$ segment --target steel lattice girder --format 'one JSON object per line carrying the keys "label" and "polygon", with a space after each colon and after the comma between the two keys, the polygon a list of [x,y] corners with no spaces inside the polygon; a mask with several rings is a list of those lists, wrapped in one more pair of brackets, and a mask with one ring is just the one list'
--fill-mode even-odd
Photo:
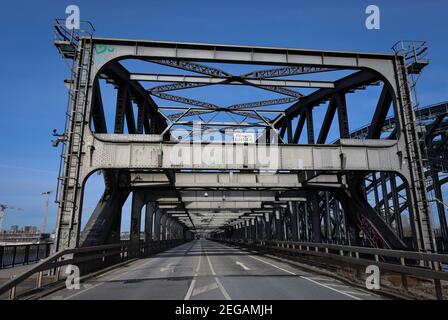
{"label": "steel lattice girder", "polygon": [[295,80],[273,79],[244,79],[244,83],[233,78],[209,77],[204,76],[182,75],[158,74],[140,74],[134,73],[130,75],[130,79],[135,81],[164,82],[173,82],[177,86],[161,86],[151,89],[151,91],[171,91],[183,89],[190,86],[193,87],[203,85],[217,84],[236,85],[246,85],[248,84],[260,86],[275,86],[286,87],[309,88],[333,88],[334,86],[333,82],[312,80]]}

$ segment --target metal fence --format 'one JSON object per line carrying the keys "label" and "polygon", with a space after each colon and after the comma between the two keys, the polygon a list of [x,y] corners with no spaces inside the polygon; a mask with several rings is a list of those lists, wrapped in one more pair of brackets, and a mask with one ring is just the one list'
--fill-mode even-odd
{"label": "metal fence", "polygon": [[282,252],[287,254],[316,257],[329,261],[346,264],[352,266],[367,266],[373,264],[377,265],[381,270],[401,275],[403,288],[408,290],[407,276],[417,276],[432,279],[435,287],[435,292],[437,299],[443,300],[443,292],[441,281],[448,281],[448,272],[444,271],[448,263],[448,255],[397,250],[381,249],[319,243],[301,242],[277,241],[251,240],[212,239],[233,245],[244,246],[252,249],[275,253]]}
{"label": "metal fence", "polygon": [[9,245],[0,246],[0,269],[12,267],[20,265],[24,265],[37,262],[48,257],[50,255],[52,243],[42,243],[40,244]]}
{"label": "metal fence", "polygon": [[17,287],[26,280],[37,274],[37,279],[35,288],[29,289],[21,293],[22,296],[45,287],[43,280],[44,276],[44,272],[48,272],[48,275],[52,275],[52,284],[61,281],[61,268],[68,265],[76,265],[81,270],[81,275],[85,275],[133,258],[139,258],[151,255],[176,246],[186,242],[183,240],[164,240],[162,241],[155,241],[135,243],[128,241],[115,244],[98,246],[67,249],[56,253],[43,260],[24,273],[15,277],[9,281],[0,286],[0,295],[9,291],[9,299],[15,299],[17,295]]}

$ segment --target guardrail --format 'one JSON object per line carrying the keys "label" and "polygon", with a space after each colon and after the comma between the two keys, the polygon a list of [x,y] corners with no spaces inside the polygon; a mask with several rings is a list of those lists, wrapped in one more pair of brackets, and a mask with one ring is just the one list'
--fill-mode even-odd
{"label": "guardrail", "polygon": [[46,258],[50,255],[52,243],[41,243],[39,244],[17,244],[0,246],[0,269],[17,266],[18,265],[25,265],[31,263],[35,263],[41,260]]}
{"label": "guardrail", "polygon": [[20,294],[26,294],[32,291],[43,287],[43,276],[45,271],[48,271],[55,276],[53,283],[60,281],[61,267],[69,265],[75,265],[81,270],[85,271],[84,275],[133,258],[145,256],[160,252],[166,249],[171,248],[185,242],[184,240],[165,240],[161,241],[153,241],[146,243],[142,242],[138,243],[124,242],[116,244],[79,248],[67,249],[56,253],[44,260],[38,263],[31,269],[0,286],[0,296],[9,291],[9,299],[15,299],[17,295],[17,286],[37,273],[36,287]]}
{"label": "guardrail", "polygon": [[441,264],[448,264],[448,255],[396,250],[381,249],[318,243],[279,241],[247,240],[212,239],[233,245],[239,245],[248,247],[257,250],[279,251],[291,254],[305,255],[330,259],[337,262],[360,266],[376,265],[383,271],[400,274],[404,289],[408,290],[407,276],[419,276],[429,278],[433,280],[437,299],[443,300],[443,293],[441,281],[448,281],[448,272],[442,271]]}

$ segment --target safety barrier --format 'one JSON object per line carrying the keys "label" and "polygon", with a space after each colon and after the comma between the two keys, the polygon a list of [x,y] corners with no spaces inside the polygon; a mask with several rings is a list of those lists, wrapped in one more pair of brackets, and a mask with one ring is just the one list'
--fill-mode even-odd
{"label": "safety barrier", "polygon": [[20,244],[4,245],[0,246],[0,269],[17,266],[18,265],[24,265],[37,262],[48,257],[50,254],[52,243],[43,243],[39,244]]}
{"label": "safety barrier", "polygon": [[35,290],[43,288],[43,280],[44,272],[47,271],[55,277],[53,283],[60,281],[61,275],[61,267],[71,265],[76,266],[87,273],[103,269],[109,266],[134,258],[146,256],[157,253],[184,243],[184,240],[164,240],[162,241],[157,241],[134,243],[129,241],[116,244],[88,247],[68,249],[58,252],[38,263],[29,270],[5,283],[4,285],[0,286],[0,295],[4,294],[9,291],[9,299],[15,299],[17,295],[17,286],[37,273],[36,286],[32,289],[20,294],[25,294],[30,293]]}
{"label": "safety barrier", "polygon": [[335,262],[344,263],[351,265],[360,266],[376,265],[383,271],[400,274],[404,289],[408,290],[407,276],[418,276],[428,278],[433,280],[437,299],[443,300],[443,293],[441,281],[448,281],[448,272],[443,271],[442,264],[448,264],[448,255],[442,254],[424,253],[420,252],[370,248],[319,243],[303,242],[275,241],[251,240],[212,239],[229,244],[242,246],[257,250],[265,250],[273,252],[277,252],[325,258]]}

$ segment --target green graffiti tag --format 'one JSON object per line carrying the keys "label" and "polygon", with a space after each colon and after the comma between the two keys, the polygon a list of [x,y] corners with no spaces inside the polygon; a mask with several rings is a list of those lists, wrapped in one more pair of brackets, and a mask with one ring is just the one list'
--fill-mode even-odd
{"label": "green graffiti tag", "polygon": [[98,54],[102,54],[106,52],[110,52],[111,53],[115,51],[115,48],[107,45],[95,45],[95,53]]}

